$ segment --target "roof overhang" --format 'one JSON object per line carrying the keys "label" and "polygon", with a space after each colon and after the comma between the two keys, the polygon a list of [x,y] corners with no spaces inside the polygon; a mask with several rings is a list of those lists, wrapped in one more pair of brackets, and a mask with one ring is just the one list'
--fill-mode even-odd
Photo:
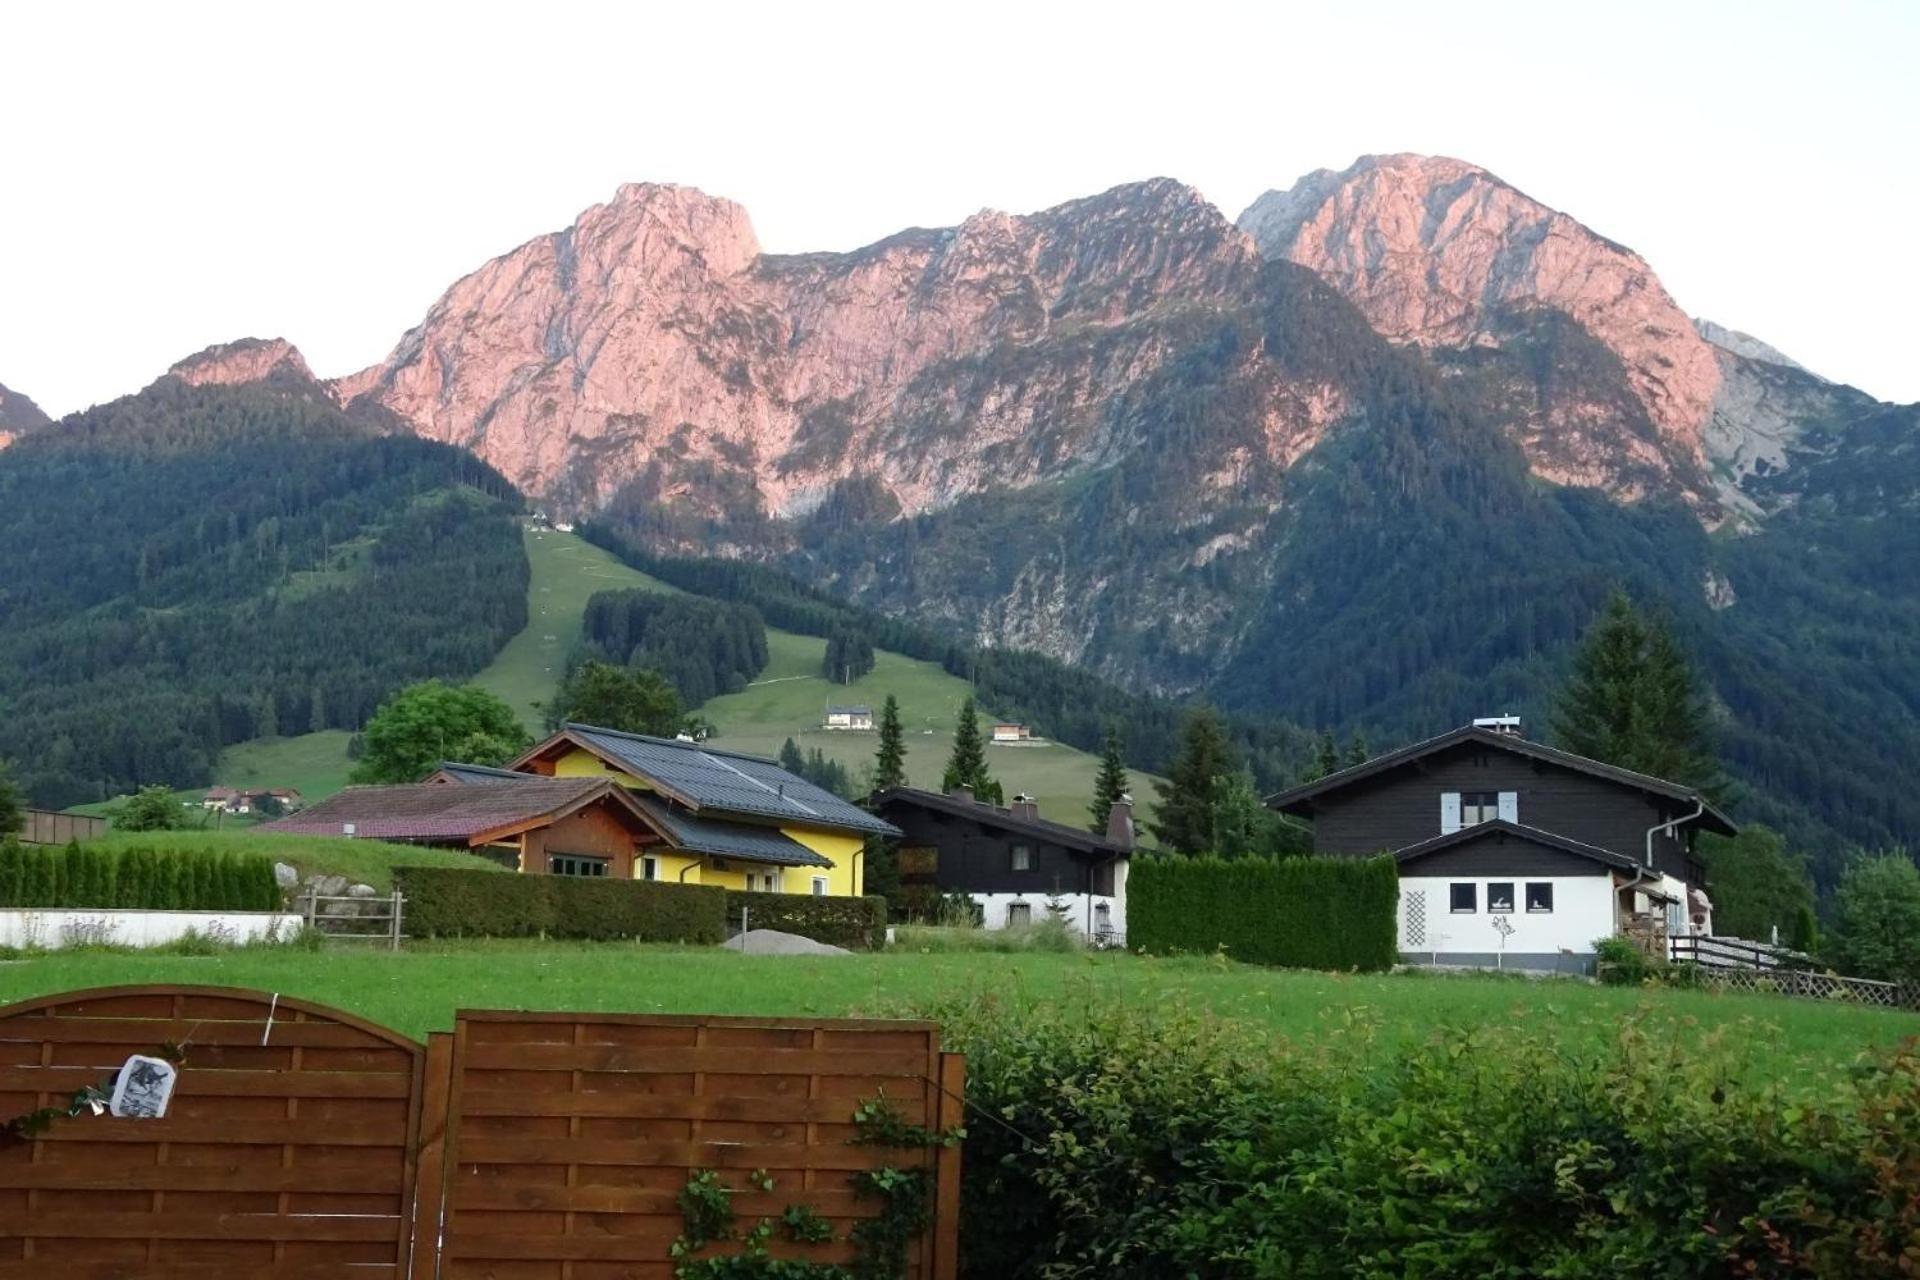
{"label": "roof overhang", "polygon": [[1403,865],[1445,850],[1493,837],[1509,837],[1593,861],[1614,870],[1635,871],[1639,865],[1626,856],[1540,829],[1497,819],[1471,825],[1394,851],[1395,861]]}

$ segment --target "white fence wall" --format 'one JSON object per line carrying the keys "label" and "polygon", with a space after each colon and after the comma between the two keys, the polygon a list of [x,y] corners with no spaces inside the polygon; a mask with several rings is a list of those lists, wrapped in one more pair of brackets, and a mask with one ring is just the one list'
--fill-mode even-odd
{"label": "white fence wall", "polygon": [[0,910],[0,946],[58,949],[79,945],[155,946],[180,939],[190,931],[232,943],[289,938],[298,932],[303,921],[295,914],[267,912],[156,911],[84,909]]}

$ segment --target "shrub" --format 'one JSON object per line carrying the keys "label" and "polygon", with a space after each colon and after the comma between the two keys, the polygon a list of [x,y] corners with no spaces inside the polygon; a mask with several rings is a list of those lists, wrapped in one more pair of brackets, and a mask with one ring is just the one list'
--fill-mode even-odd
{"label": "shrub", "polygon": [[9,842],[0,846],[0,907],[274,911],[282,908],[282,896],[268,858],[188,848],[156,849],[121,845],[110,848],[77,844],[46,848]]}
{"label": "shrub", "polygon": [[1640,945],[1625,937],[1614,935],[1593,942],[1598,976],[1603,983],[1609,985],[1639,985],[1665,965],[1653,957]]}
{"label": "shrub", "polygon": [[1064,921],[1046,919],[1027,926],[1016,926],[990,930],[972,926],[902,925],[895,930],[895,945],[898,950],[922,953],[1068,953],[1084,949],[1086,940]]}
{"label": "shrub", "polygon": [[1730,1086],[1747,1073],[1719,1038],[1680,1023],[1632,1015],[1598,1048],[1571,1051],[1553,1028],[1515,1024],[1459,1030],[1387,1047],[1364,1021],[1303,1048],[1209,1019],[1125,1008],[1119,1001],[1076,1002],[1072,1008],[978,1000],[917,1010],[943,1021],[943,1044],[967,1054],[969,1114],[962,1170],[963,1275],[1001,1280],[1104,1276],[1205,1276],[1212,1280],[1378,1276],[1515,1277],[1905,1277],[1920,1239],[1920,1047],[1912,1043],[1811,1082]]}
{"label": "shrub", "polygon": [[1386,969],[1396,963],[1397,866],[1389,856],[1366,859],[1328,858],[1283,859],[1135,858],[1128,879],[1128,945],[1154,953],[1208,953],[1224,948],[1231,958],[1247,962],[1321,969]]}
{"label": "shrub", "polygon": [[629,940],[718,944],[725,936],[726,892],[718,887],[616,879],[527,874],[514,875],[452,868],[395,866],[395,887],[406,896],[404,918],[407,934],[417,937],[544,937],[592,940]]}
{"label": "shrub", "polygon": [[735,891],[726,893],[726,914],[730,926],[738,923],[743,908],[747,911],[748,927],[770,929],[804,936],[819,942],[855,950],[877,950],[884,946],[887,915],[887,899],[876,895],[857,898]]}

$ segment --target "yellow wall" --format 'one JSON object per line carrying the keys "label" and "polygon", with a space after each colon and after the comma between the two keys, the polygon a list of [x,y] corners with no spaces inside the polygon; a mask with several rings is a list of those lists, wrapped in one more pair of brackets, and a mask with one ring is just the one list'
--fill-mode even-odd
{"label": "yellow wall", "polygon": [[[772,871],[780,875],[781,892],[811,894],[813,876],[824,874],[828,879],[828,896],[857,896],[863,890],[865,857],[855,858],[865,843],[857,834],[782,827],[782,833],[807,848],[832,860],[832,868],[804,867],[779,868],[728,860],[726,872],[714,869],[709,858],[692,859],[658,853],[662,881],[715,885],[737,890],[746,888],[746,867],[752,865],[757,875]],[[599,757],[584,750],[575,750],[555,761],[555,777],[612,777],[633,790],[650,792],[655,789],[643,779],[608,765]],[[636,857],[635,878],[642,873]],[[681,878],[681,874],[691,863],[696,865]]]}

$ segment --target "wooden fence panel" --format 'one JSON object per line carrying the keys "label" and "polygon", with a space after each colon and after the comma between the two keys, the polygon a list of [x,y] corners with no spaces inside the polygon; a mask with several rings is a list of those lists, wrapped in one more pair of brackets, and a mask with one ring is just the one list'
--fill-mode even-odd
{"label": "wooden fence panel", "polygon": [[0,1149],[0,1278],[261,1277],[277,1280],[407,1276],[424,1060],[423,1046],[350,1015],[300,1000],[229,988],[152,986],[81,991],[0,1007],[0,1118],[65,1104],[76,1089],[112,1079],[127,1057],[171,1042],[185,1048],[175,1090],[165,1118],[61,1117],[31,1140]]}
{"label": "wooden fence panel", "polygon": [[[908,1274],[921,1280],[949,1280],[957,1244],[958,1149],[901,1151],[855,1144],[854,1109],[883,1091],[910,1124],[932,1127],[956,1123],[959,1081],[960,1059],[940,1052],[936,1025],[914,1022],[461,1012],[454,1035],[441,1276],[454,1280],[668,1280],[674,1269],[668,1250],[685,1226],[677,1198],[694,1172],[713,1169],[729,1189],[740,1229],[804,1203],[833,1223],[836,1241],[810,1247],[774,1241],[773,1253],[825,1262],[852,1260],[846,1230],[883,1207],[851,1186],[855,1173],[878,1166],[935,1167],[935,1226],[915,1242]],[[751,1186],[748,1177],[761,1169],[775,1181],[771,1192]]]}

